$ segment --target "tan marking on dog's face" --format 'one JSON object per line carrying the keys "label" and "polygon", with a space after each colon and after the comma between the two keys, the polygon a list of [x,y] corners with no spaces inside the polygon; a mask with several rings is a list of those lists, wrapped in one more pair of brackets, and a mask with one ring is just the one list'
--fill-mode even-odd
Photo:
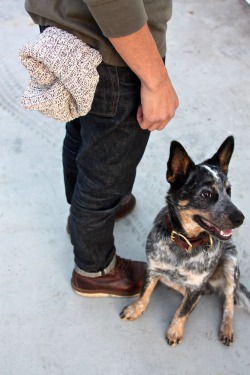
{"label": "tan marking on dog's face", "polygon": [[[198,237],[200,233],[204,231],[204,229],[197,223],[193,220],[193,216],[197,215],[201,216],[201,212],[198,210],[185,210],[180,212],[181,222],[183,228],[187,234],[189,238],[194,238]],[[209,217],[205,217],[207,216],[204,214],[202,214],[202,217],[209,221]]]}
{"label": "tan marking on dog's face", "polygon": [[179,201],[179,206],[182,207],[186,207],[189,203],[191,201],[187,200],[183,200]]}

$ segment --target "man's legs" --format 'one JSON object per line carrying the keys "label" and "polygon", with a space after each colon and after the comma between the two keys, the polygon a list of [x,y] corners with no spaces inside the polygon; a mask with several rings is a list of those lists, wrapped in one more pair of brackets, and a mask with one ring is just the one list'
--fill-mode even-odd
{"label": "man's legs", "polygon": [[[69,161],[71,155],[66,155],[64,149],[64,168],[67,164],[66,179],[66,189],[70,190],[70,185],[75,186],[71,202],[71,239],[74,247],[75,261],[78,271],[84,275],[102,273],[114,261],[115,249],[113,234],[115,214],[122,197],[130,193],[134,182],[137,166],[144,152],[150,133],[141,129],[138,125],[136,119],[136,112],[138,107],[140,94],[140,86],[139,81],[133,73],[127,68],[116,68],[102,64],[99,69],[100,79],[91,112],[87,115],[76,120],[75,126],[81,126],[81,144],[78,148],[77,161],[77,177],[75,181],[76,171]],[[66,145],[71,133],[75,134],[73,124],[72,129],[68,129],[67,136],[64,141]]]}
{"label": "man's legs", "polygon": [[[71,206],[71,203],[76,184],[78,171],[76,159],[80,148],[82,144],[81,133],[81,124],[79,119],[74,119],[76,120],[71,121],[66,124],[66,135],[64,140],[63,149],[63,170],[64,174],[65,192],[67,201]],[[119,204],[119,208],[116,212],[116,220],[120,219],[124,217],[131,212],[134,207],[136,203],[136,199],[132,193],[129,193],[120,200]],[[71,234],[71,216],[69,215],[66,228],[69,235]]]}

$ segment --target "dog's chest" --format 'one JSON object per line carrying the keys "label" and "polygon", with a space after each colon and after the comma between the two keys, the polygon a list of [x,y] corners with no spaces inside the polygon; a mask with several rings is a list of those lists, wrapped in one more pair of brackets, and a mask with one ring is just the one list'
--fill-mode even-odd
{"label": "dog's chest", "polygon": [[162,246],[158,243],[157,250],[148,254],[148,261],[150,269],[157,273],[160,277],[162,282],[170,286],[173,284],[177,284],[185,287],[194,288],[200,288],[213,272],[219,260],[220,254],[220,250],[219,245],[210,251],[196,251],[191,255],[182,254],[185,256],[180,256],[179,253],[175,252],[175,249],[168,246]]}

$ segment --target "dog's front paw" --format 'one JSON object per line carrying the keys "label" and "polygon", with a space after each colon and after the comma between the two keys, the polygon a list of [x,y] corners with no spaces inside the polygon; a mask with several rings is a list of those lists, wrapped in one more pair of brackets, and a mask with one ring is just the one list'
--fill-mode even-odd
{"label": "dog's front paw", "polygon": [[124,320],[134,320],[138,318],[144,311],[144,309],[142,305],[138,302],[135,302],[130,305],[126,307],[122,310],[120,314],[120,318]]}
{"label": "dog's front paw", "polygon": [[233,343],[234,339],[234,338],[233,334],[229,335],[225,335],[222,333],[221,332],[220,339],[224,345],[229,346]]}
{"label": "dog's front paw", "polygon": [[180,343],[181,343],[183,336],[183,331],[179,329],[176,329],[172,327],[170,327],[166,333],[166,336],[165,336],[167,343],[171,346],[175,346]]}
{"label": "dog's front paw", "polygon": [[225,315],[223,318],[220,329],[220,339],[223,343],[224,345],[229,346],[233,343],[234,339],[233,329],[233,325],[232,316],[228,315]]}
{"label": "dog's front paw", "polygon": [[220,339],[224,345],[229,346],[233,343],[234,339],[234,336],[232,327],[226,325],[222,327],[220,333]]}

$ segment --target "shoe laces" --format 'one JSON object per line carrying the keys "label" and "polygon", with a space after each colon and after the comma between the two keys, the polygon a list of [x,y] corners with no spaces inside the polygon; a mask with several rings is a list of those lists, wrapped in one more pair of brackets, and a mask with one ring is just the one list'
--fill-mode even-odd
{"label": "shoe laces", "polygon": [[118,256],[116,258],[116,263],[114,269],[115,270],[123,271],[124,272],[131,268],[132,260],[125,259]]}

